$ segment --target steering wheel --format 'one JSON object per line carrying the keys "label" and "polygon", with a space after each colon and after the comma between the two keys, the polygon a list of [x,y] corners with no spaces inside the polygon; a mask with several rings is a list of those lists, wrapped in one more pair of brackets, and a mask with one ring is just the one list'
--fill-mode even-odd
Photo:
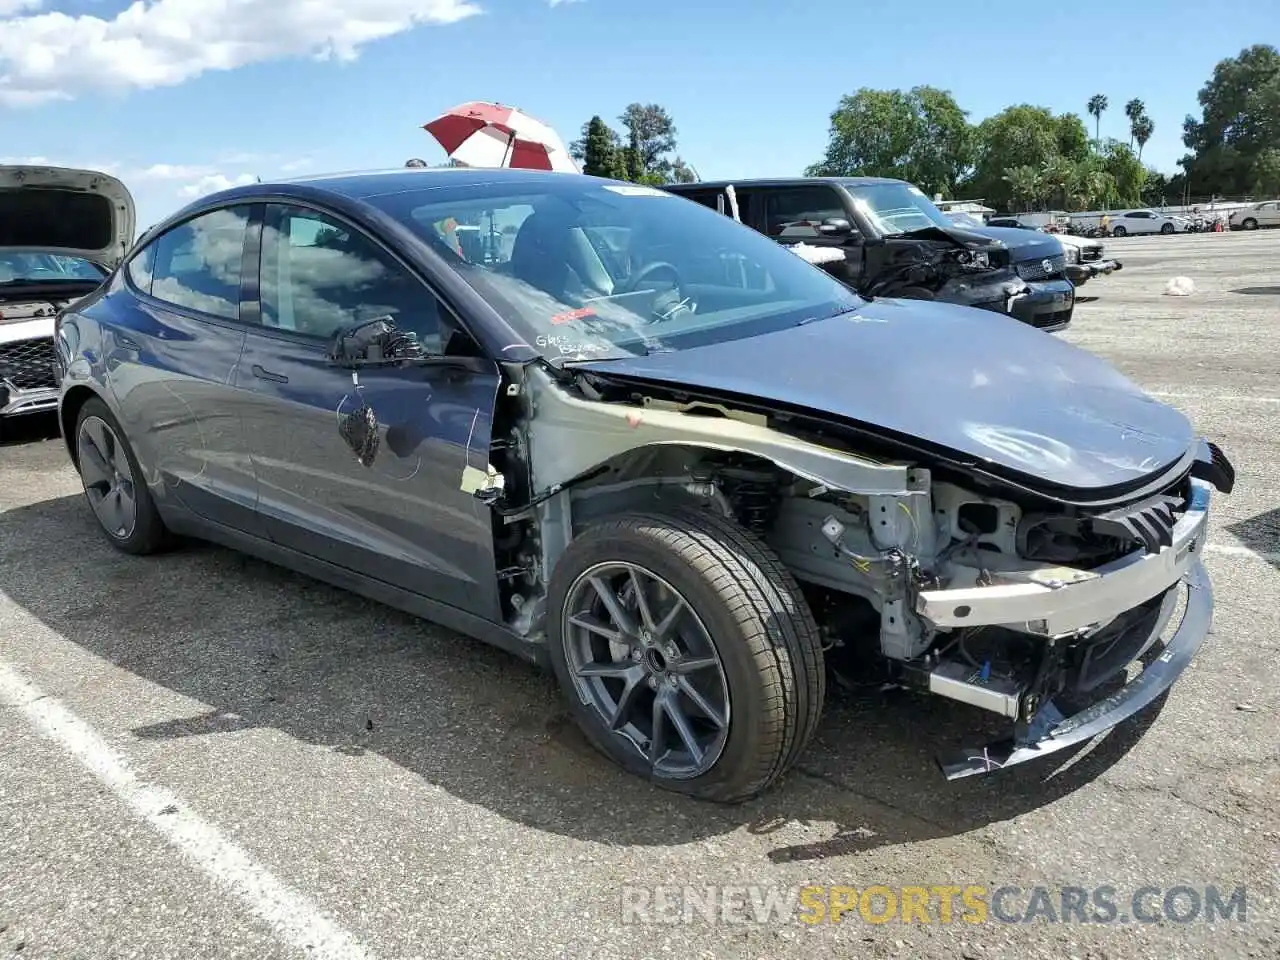
{"label": "steering wheel", "polygon": [[697,304],[684,296],[681,290],[681,280],[679,272],[674,265],[666,261],[655,261],[644,266],[628,279],[624,290],[615,292],[629,293],[638,290],[641,284],[655,275],[666,274],[671,277],[671,288],[667,290],[655,290],[650,323],[669,320],[682,313],[695,311]]}
{"label": "steering wheel", "polygon": [[680,286],[680,277],[677,268],[669,262],[663,261],[656,261],[646,265],[629,278],[625,285],[625,292],[631,292],[637,289],[643,281],[650,279],[651,275],[665,272],[671,275],[673,285],[677,290]]}

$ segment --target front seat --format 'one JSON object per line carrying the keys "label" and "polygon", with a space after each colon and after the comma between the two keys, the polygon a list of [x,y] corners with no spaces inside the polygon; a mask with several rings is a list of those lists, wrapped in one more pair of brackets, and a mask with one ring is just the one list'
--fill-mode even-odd
{"label": "front seat", "polygon": [[572,283],[576,278],[569,263],[568,225],[551,218],[548,214],[535,212],[524,220],[515,238],[510,259],[510,268],[514,276],[562,302]]}

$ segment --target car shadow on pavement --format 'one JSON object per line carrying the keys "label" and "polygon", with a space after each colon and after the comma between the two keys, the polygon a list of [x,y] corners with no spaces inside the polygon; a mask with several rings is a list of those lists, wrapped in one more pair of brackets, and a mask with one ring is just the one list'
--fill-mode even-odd
{"label": "car shadow on pavement", "polygon": [[666,792],[624,773],[596,753],[574,727],[551,676],[503,652],[306,578],[220,548],[195,544],[151,559],[122,556],[105,543],[80,496],[67,496],[0,513],[0,592],[69,641],[124,670],[208,706],[207,711],[130,731],[141,740],[178,740],[262,727],[346,754],[377,753],[464,801],[543,831],[614,845],[678,845],[740,831],[779,840],[765,855],[774,862],[846,856],[877,847],[956,835],[1048,805],[1088,783],[1123,757],[1159,713],[1163,700],[1070,760],[1050,759],[989,776],[946,783],[934,762],[937,750],[986,741],[985,714],[950,702],[903,693],[854,692],[832,685],[819,733],[795,770],[764,796],[734,808],[703,803]]}
{"label": "car shadow on pavement", "polygon": [[1264,556],[1275,566],[1280,568],[1280,508],[1276,508],[1226,526],[1226,530],[1237,538],[1249,549]]}
{"label": "car shadow on pavement", "polygon": [[1269,296],[1280,296],[1280,286],[1258,286],[1254,287],[1238,288],[1229,292],[1240,295]]}

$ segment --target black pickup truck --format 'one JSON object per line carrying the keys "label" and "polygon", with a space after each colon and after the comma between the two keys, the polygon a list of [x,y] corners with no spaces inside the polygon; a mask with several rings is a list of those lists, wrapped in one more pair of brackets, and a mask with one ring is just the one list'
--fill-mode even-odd
{"label": "black pickup truck", "polygon": [[864,177],[741,180],[668,184],[664,189],[730,215],[736,210],[739,221],[786,245],[803,244],[842,250],[844,259],[819,264],[862,295],[937,300],[1008,313],[1037,328],[1055,332],[1069,326],[1074,308],[1074,287],[1067,276],[1063,247],[1053,235],[1007,230],[998,239],[982,231],[956,226],[917,187],[900,180]]}

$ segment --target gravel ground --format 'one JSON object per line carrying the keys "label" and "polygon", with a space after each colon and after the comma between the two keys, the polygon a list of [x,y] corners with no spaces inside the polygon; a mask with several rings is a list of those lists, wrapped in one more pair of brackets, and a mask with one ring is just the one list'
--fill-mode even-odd
{"label": "gravel ground", "polygon": [[[1125,270],[1088,284],[1067,339],[1107,357],[1148,389],[1184,410],[1233,457],[1240,476],[1235,495],[1219,500],[1207,557],[1217,596],[1215,634],[1163,703],[1066,762],[948,786],[932,764],[935,747],[973,718],[962,709],[896,696],[833,694],[818,738],[795,773],[765,798],[733,810],[686,802],[623,775],[592,754],[569,725],[551,679],[499,652],[291,574],[214,548],[194,548],[154,561],[118,557],[97,535],[51,423],[26,423],[0,450],[0,953],[45,958],[331,958],[574,957],[1231,958],[1280,956],[1275,896],[1280,856],[1280,755],[1275,720],[1280,684],[1280,334],[1280,232],[1125,239],[1108,245]],[[748,898],[810,885],[901,886],[1018,886],[1002,913],[1025,911],[1034,887],[1115,887],[1115,923],[942,923],[868,923],[855,908],[838,923],[738,920],[738,913],[624,914],[623,904],[662,905],[652,887],[746,887]],[[1178,886],[1247,890],[1247,920],[1143,923],[1129,913],[1134,890]],[[1163,296],[1173,275],[1193,278],[1194,296]]]}

